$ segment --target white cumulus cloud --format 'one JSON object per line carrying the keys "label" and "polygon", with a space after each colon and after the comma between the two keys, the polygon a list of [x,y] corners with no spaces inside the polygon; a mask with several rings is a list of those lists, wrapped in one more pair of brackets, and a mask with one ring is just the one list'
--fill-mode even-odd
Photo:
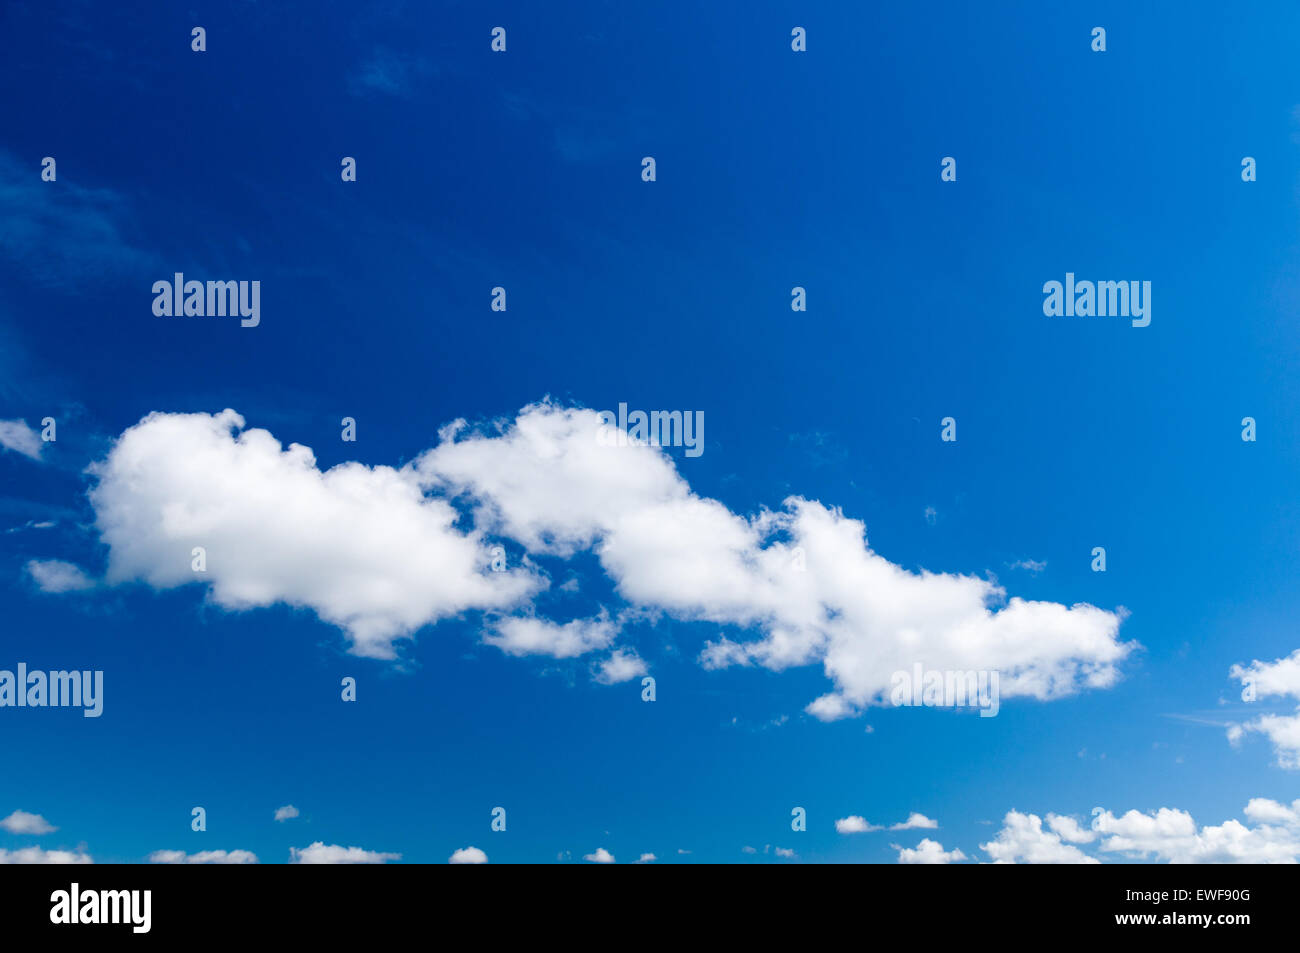
{"label": "white cumulus cloud", "polygon": [[1293,809],[1265,799],[1253,799],[1247,807],[1247,817],[1260,822],[1252,828],[1233,818],[1220,824],[1199,827],[1188,812],[1164,807],[1146,814],[1132,809],[1119,817],[1106,810],[1096,812],[1091,826],[1101,837],[1101,851],[1122,853],[1135,859],[1147,859],[1176,864],[1296,863],[1300,855],[1300,826],[1296,822]]}
{"label": "white cumulus cloud", "polygon": [[644,675],[648,670],[645,663],[633,649],[617,649],[598,664],[595,679],[599,683],[609,685],[622,683]]}
{"label": "white cumulus cloud", "polygon": [[1047,699],[1113,684],[1132,645],[1118,641],[1119,614],[1088,606],[1009,599],[995,583],[973,576],[908,571],[870,550],[862,523],[816,501],[790,496],[779,510],[739,516],[717,501],[695,495],[664,452],[651,446],[603,447],[597,439],[601,420],[595,412],[543,404],[525,408],[513,424],[485,434],[447,430],[447,439],[414,463],[426,486],[471,498],[480,528],[517,540],[533,553],[564,556],[591,549],[627,601],[679,617],[759,630],[757,640],[706,645],[700,660],[709,667],[748,661],[774,669],[820,661],[836,689],[808,707],[818,718],[842,717],[886,698],[892,673],[917,663],[941,670],[999,670],[1002,695]]}
{"label": "white cumulus cloud", "polygon": [[[518,603],[536,590],[541,582],[526,571],[490,572],[491,555],[479,532],[456,529],[457,512],[447,501],[424,496],[412,470],[345,462],[322,473],[310,449],[294,443],[286,449],[266,430],[246,429],[242,417],[229,410],[216,414],[151,414],[121,435],[105,460],[91,467],[98,482],[90,494],[102,540],[109,545],[108,582],[142,580],[159,589],[204,581],[217,605],[237,611],[281,603],[307,607],[345,631],[356,655],[392,658],[394,642],[426,624],[476,608],[505,608]],[[206,573],[191,569],[193,547],[205,548]]]}
{"label": "white cumulus cloud", "polygon": [[400,859],[401,854],[377,852],[356,847],[344,847],[337,845],[328,845],[318,841],[305,848],[290,848],[290,863],[299,864],[377,864]]}
{"label": "white cumulus cloud", "polygon": [[484,864],[488,862],[488,857],[484,851],[474,846],[469,846],[464,848],[458,849],[451,855],[448,862],[451,864]]}
{"label": "white cumulus cloud", "polygon": [[1112,854],[1123,860],[1178,864],[1300,863],[1300,798],[1289,805],[1266,798],[1252,798],[1243,810],[1248,824],[1232,818],[1217,825],[1199,825],[1186,810],[1163,807],[1149,811],[1130,810],[1119,815],[1099,807],[1094,809],[1088,830],[1072,817],[1048,813],[1046,831],[1038,815],[1010,811],[995,841],[980,845],[996,863],[1101,863],[1097,856],[1086,854],[1073,844],[1089,842],[1100,855]]}
{"label": "white cumulus cloud", "polygon": [[[880,831],[887,829],[882,825],[878,825],[868,822],[862,816],[852,815],[835,821],[836,831],[842,834],[865,833]],[[895,823],[889,826],[887,830],[900,831],[912,829],[934,829],[939,827],[938,822],[918,812],[911,812],[908,818],[904,821]]]}
{"label": "white cumulus cloud", "polygon": [[254,853],[244,850],[208,850],[189,854],[181,850],[158,850],[149,855],[148,862],[155,864],[256,864],[259,860]]}
{"label": "white cumulus cloud", "polygon": [[951,851],[945,851],[941,844],[929,838],[923,838],[915,848],[903,848],[898,845],[892,846],[899,851],[898,864],[947,864],[967,860],[966,855],[959,849],[955,848]]}
{"label": "white cumulus cloud", "polygon": [[[109,550],[108,583],[141,580],[159,589],[203,582],[215,603],[236,611],[280,603],[308,607],[344,631],[355,654],[393,658],[395,643],[422,626],[475,609],[488,613],[484,639],[508,652],[566,658],[609,649],[596,680],[615,682],[635,677],[644,664],[634,652],[613,647],[617,626],[605,616],[559,623],[535,617],[531,598],[550,584],[534,560],[592,553],[632,609],[724,625],[746,634],[705,644],[699,660],[707,667],[821,665],[832,687],[805,709],[822,720],[845,717],[887,700],[892,673],[919,665],[936,670],[998,670],[1002,697],[1050,699],[1113,684],[1133,644],[1119,641],[1120,614],[1095,607],[1019,599],[983,577],[905,569],[869,548],[864,524],[832,506],[793,495],[775,509],[744,515],[693,492],[664,451],[653,446],[602,446],[597,412],[542,403],[524,408],[514,421],[475,431],[460,421],[440,431],[440,443],[400,469],[345,462],[322,473],[306,446],[283,446],[265,430],[247,428],[239,414],[152,414],[124,432],[105,459],[93,467],[96,524]],[[508,572],[490,572],[492,539],[511,539],[526,551]],[[207,573],[191,570],[191,549],[205,547]],[[463,507],[472,514],[472,528],[458,521]]]}
{"label": "white cumulus cloud", "polygon": [[12,834],[31,835],[42,835],[56,831],[58,828],[49,824],[43,816],[19,810],[15,811],[0,821],[0,827]]}
{"label": "white cumulus cloud", "polygon": [[82,851],[48,850],[33,846],[14,850],[0,849],[0,865],[17,864],[92,864],[94,859]]}
{"label": "white cumulus cloud", "polygon": [[[1244,694],[1252,692],[1255,700],[1278,696],[1300,700],[1300,648],[1289,656],[1269,662],[1256,660],[1248,665],[1233,665],[1229,676],[1242,682]],[[1300,770],[1300,706],[1293,714],[1266,713],[1248,722],[1230,724],[1227,737],[1235,744],[1249,733],[1260,733],[1272,743],[1278,766],[1287,769]]]}
{"label": "white cumulus cloud", "polygon": [[1062,864],[1096,864],[1101,862],[1063,840],[1061,834],[1051,830],[1043,830],[1041,818],[1035,814],[1026,814],[1012,809],[1005,816],[1002,827],[995,840],[979,846],[997,863]]}
{"label": "white cumulus cloud", "polygon": [[1049,828],[1065,842],[1074,843],[1084,843],[1091,842],[1096,837],[1096,833],[1082,827],[1078,820],[1070,816],[1065,816],[1048,813],[1046,819]]}
{"label": "white cumulus cloud", "polygon": [[535,617],[508,617],[496,621],[491,631],[484,636],[484,641],[511,655],[542,655],[557,658],[571,658],[609,646],[617,634],[617,626],[605,617],[586,620],[574,620],[561,624]]}

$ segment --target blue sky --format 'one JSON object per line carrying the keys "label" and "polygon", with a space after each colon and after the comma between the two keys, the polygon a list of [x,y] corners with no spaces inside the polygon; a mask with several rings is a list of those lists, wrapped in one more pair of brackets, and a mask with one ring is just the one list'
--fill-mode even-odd
{"label": "blue sky", "polygon": [[[105,11],[90,3],[14,3],[0,16],[6,108],[0,143],[0,421],[57,420],[57,440],[25,454],[18,435],[0,453],[0,667],[103,669],[105,712],[1,708],[0,814],[36,812],[59,830],[38,836],[0,831],[0,849],[82,850],[97,861],[141,861],[156,850],[246,850],[271,863],[318,841],[436,863],[472,844],[495,862],[577,861],[603,847],[621,861],[893,862],[923,836],[984,862],[1009,813],[1115,817],[1082,841],[1042,831],[1048,857],[1074,849],[1106,861],[1222,858],[1179,834],[1120,849],[1143,815],[1168,807],[1207,827],[1238,819],[1268,851],[1298,851],[1300,821],[1246,805],[1299,799],[1294,749],[1258,730],[1229,743],[1229,725],[1294,716],[1300,682],[1271,667],[1282,688],[1248,706],[1230,667],[1283,660],[1297,649],[1297,386],[1299,93],[1293,67],[1300,10],[1279,2],[1225,13],[1206,6],[794,4],[367,4],[328,15],[245,2]],[[318,465],[412,466],[453,419],[491,427],[549,396],[552,408],[701,410],[704,454],[662,451],[690,492],[745,520],[795,495],[865,524],[869,549],[903,570],[995,578],[1008,597],[1117,613],[1115,678],[1048,698],[1004,695],[998,716],[871,704],[831,721],[806,709],[835,686],[819,655],[791,667],[701,665],[708,642],[762,640],[763,625],[627,595],[635,571],[610,572],[595,542],[557,555],[487,523],[486,492],[454,499],[462,531],[476,526],[549,582],[510,607],[449,612],[397,639],[394,658],[360,657],[347,628],[272,592],[265,607],[233,609],[208,578],[181,585],[148,582],[149,552],[115,575],[137,531],[156,542],[168,502],[219,496],[229,473],[175,470],[148,498],[119,473],[110,503],[87,496],[117,440],[148,414],[237,414],[283,443],[310,446]],[[591,672],[608,653],[508,655],[490,637],[502,615],[566,623],[604,610],[656,683],[656,701],[642,702],[640,677],[602,685]],[[151,285],[179,271],[193,278],[261,281],[261,322],[153,315]],[[1152,282],[1152,322],[1044,316],[1042,285],[1065,277]],[[30,565],[56,559],[82,568],[88,589],[45,592]],[[918,811],[937,828],[840,834],[838,818],[892,825]],[[160,435],[142,473],[184,452]],[[357,703],[339,700],[342,677],[358,679]],[[941,157],[957,158],[957,182],[940,181]],[[340,181],[341,157],[356,157],[357,182]],[[242,535],[251,555],[284,542]],[[207,809],[207,831],[190,831],[191,807]],[[507,831],[488,829],[494,806],[507,808]],[[126,514],[119,536],[105,538],[103,519]],[[793,286],[807,289],[807,312],[790,310]],[[343,416],[357,420],[357,442],[339,439]],[[490,50],[492,27],[506,27],[507,51]],[[1258,181],[1242,182],[1242,157],[1257,159]],[[957,442],[939,440],[945,416],[957,419]],[[507,288],[507,311],[490,310],[493,287]],[[790,49],[793,27],[807,29],[807,52]],[[44,156],[57,159],[57,181],[40,180]],[[656,181],[642,181],[641,157],[656,157]],[[1092,27],[1106,28],[1106,52],[1090,49]],[[791,831],[793,807],[807,809],[807,831]],[[191,50],[192,27],[207,29],[207,50]],[[1258,440],[1240,439],[1244,416],[1256,418]],[[1094,546],[1106,547],[1106,572],[1091,571]],[[320,559],[365,560],[346,545]],[[663,531],[688,560],[694,541]],[[580,491],[539,508],[586,503]]]}

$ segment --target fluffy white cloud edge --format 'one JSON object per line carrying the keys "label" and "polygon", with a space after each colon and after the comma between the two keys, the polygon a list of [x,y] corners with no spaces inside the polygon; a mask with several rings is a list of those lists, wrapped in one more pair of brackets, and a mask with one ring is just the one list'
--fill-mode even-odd
{"label": "fluffy white cloud edge", "polygon": [[[846,717],[886,700],[892,673],[921,664],[929,670],[998,670],[1002,696],[1050,699],[1114,684],[1133,645],[1117,638],[1122,614],[1083,604],[1069,606],[1010,597],[994,582],[976,576],[906,570],[870,549],[863,523],[817,501],[791,496],[777,509],[744,516],[692,491],[663,449],[644,445],[610,446],[598,439],[602,421],[596,412],[544,402],[524,408],[513,421],[474,431],[459,422],[442,430],[440,443],[401,468],[345,462],[322,472],[309,448],[281,443],[231,410],[215,414],[152,413],[120,435],[105,459],[91,466],[96,527],[109,552],[106,584],[139,580],[161,590],[196,582],[207,584],[212,602],[234,611],[281,604],[304,607],[343,630],[353,654],[395,658],[396,644],[422,627],[472,611],[486,614],[484,640],[510,654],[567,658],[607,651],[593,670],[595,680],[613,685],[641,675],[646,664],[631,648],[615,646],[619,627],[607,614],[562,623],[536,617],[531,603],[551,582],[535,560],[591,553],[633,609],[732,627],[756,637],[706,643],[699,659],[706,667],[822,665],[833,687],[805,709],[823,720]],[[503,567],[499,539],[523,548],[524,556]],[[203,570],[194,571],[195,548],[203,549]]]}
{"label": "fluffy white cloud edge", "polygon": [[0,821],[0,827],[12,834],[39,836],[57,831],[58,828],[50,824],[43,816],[20,810],[16,810]]}
{"label": "fluffy white cloud edge", "polygon": [[90,590],[97,586],[97,582],[79,567],[72,563],[57,559],[41,560],[28,560],[24,568],[26,572],[39,589],[44,592],[55,594]]}
{"label": "fluffy white cloud edge", "polygon": [[181,850],[158,850],[149,855],[148,862],[155,864],[256,864],[259,860],[254,853],[244,850],[208,850],[189,854]]}
{"label": "fluffy white cloud edge", "polygon": [[10,850],[0,848],[0,865],[35,864],[91,864],[94,860],[83,851],[47,850],[34,846]]}
{"label": "fluffy white cloud edge", "polygon": [[367,850],[359,847],[345,847],[338,845],[327,845],[318,840],[305,848],[290,848],[290,864],[379,864],[400,859],[402,854]]}
{"label": "fluffy white cloud edge", "polygon": [[448,863],[457,865],[468,864],[484,864],[488,863],[488,858],[486,854],[482,849],[472,846],[458,849],[449,857]]}
{"label": "fluffy white cloud edge", "polygon": [[43,443],[38,433],[34,430],[21,419],[0,420],[0,447],[20,454],[34,460],[40,460]]}
{"label": "fluffy white cloud edge", "polygon": [[[1229,676],[1242,682],[1242,699],[1250,702],[1278,696],[1300,702],[1300,648],[1289,656],[1269,662],[1253,661],[1248,665],[1234,665],[1230,670]],[[1300,705],[1292,714],[1267,713],[1245,722],[1228,724],[1228,739],[1234,744],[1238,744],[1250,733],[1262,734],[1272,744],[1277,766],[1289,770],[1300,770]]]}
{"label": "fluffy white cloud edge", "polygon": [[1120,816],[1099,807],[1094,809],[1090,827],[1086,829],[1073,817],[1048,814],[1046,830],[1039,815],[1008,811],[996,839],[979,846],[997,863],[1090,864],[1102,862],[1096,855],[1083,852],[1076,844],[1093,844],[1099,854],[1118,855],[1129,860],[1178,864],[1300,863],[1300,798],[1289,805],[1266,798],[1253,798],[1247,804],[1243,813],[1251,825],[1232,818],[1217,825],[1199,826],[1188,811],[1163,807],[1149,812],[1130,810]]}
{"label": "fluffy white cloud edge", "polygon": [[948,864],[966,860],[967,856],[958,848],[946,852],[941,844],[929,838],[923,838],[915,848],[904,848],[897,845],[892,846],[899,851],[898,863],[903,864],[927,865]]}

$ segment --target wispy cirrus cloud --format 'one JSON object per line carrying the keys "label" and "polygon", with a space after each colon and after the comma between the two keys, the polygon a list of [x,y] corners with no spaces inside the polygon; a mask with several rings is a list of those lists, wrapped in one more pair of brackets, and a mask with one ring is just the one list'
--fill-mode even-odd
{"label": "wispy cirrus cloud", "polygon": [[50,288],[74,288],[90,283],[148,271],[155,263],[155,256],[137,245],[131,233],[135,215],[126,197],[112,189],[87,187],[76,183],[76,172],[65,163],[54,182],[42,182],[40,165],[22,162],[8,152],[0,151],[0,213],[6,224],[0,231],[0,255],[37,283]]}
{"label": "wispy cirrus cloud", "polygon": [[0,420],[0,448],[18,453],[33,460],[40,461],[43,444],[38,433],[21,419]]}
{"label": "wispy cirrus cloud", "polygon": [[98,583],[77,565],[63,560],[29,560],[24,567],[27,574],[42,592],[57,594],[72,592],[86,591],[96,588]]}
{"label": "wispy cirrus cloud", "polygon": [[369,54],[353,71],[348,78],[348,88],[355,96],[378,95],[404,97],[409,96],[420,82],[432,75],[435,71],[432,63],[424,58],[399,52],[383,46],[377,46]]}
{"label": "wispy cirrus cloud", "polygon": [[1036,575],[1045,570],[1047,564],[1046,561],[1042,561],[1030,559],[1021,559],[1009,564],[1009,568],[1015,570],[1024,570]]}

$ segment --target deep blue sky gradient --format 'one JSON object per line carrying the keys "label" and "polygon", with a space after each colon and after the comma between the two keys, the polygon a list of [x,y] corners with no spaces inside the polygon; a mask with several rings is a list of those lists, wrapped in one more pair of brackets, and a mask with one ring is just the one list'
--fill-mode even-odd
{"label": "deep blue sky gradient", "polygon": [[[247,3],[12,3],[0,15],[0,209],[8,220],[46,224],[0,244],[0,418],[59,418],[59,438],[40,465],[7,451],[0,464],[0,663],[105,669],[105,712],[0,710],[0,815],[22,807],[60,826],[43,847],[86,845],[97,860],[139,860],[155,849],[247,849],[272,862],[317,839],[437,862],[471,842],[497,861],[547,861],[604,847],[623,859],[743,861],[742,845],[793,847],[805,861],[890,861],[920,833],[838,836],[832,821],[851,813],[889,824],[917,810],[941,821],[935,838],[976,858],[1011,807],[1042,814],[1180,807],[1207,824],[1238,815],[1249,797],[1296,798],[1298,785],[1259,737],[1233,749],[1219,724],[1242,709],[1230,665],[1289,654],[1297,645],[1297,382],[1300,7],[1276,2],[1216,10],[1210,4],[367,4],[360,10]],[[236,410],[283,441],[310,445],[323,468],[348,459],[395,466],[433,445],[443,423],[503,417],[544,396],[585,406],[703,409],[707,452],[675,460],[694,490],[745,514],[799,493],[865,521],[872,548],[906,568],[996,575],[1013,596],[1128,609],[1121,636],[1142,643],[1117,687],[1050,703],[1008,700],[995,720],[933,710],[883,710],[825,725],[801,710],[828,687],[820,669],[703,671],[694,658],[718,627],[667,621],[632,632],[658,681],[658,702],[642,704],[639,685],[596,686],[583,663],[509,658],[480,642],[476,617],[422,630],[401,666],[348,656],[338,630],[286,607],[233,614],[205,604],[198,586],[158,594],[140,585],[69,597],[40,594],[21,570],[29,558],[60,558],[103,572],[83,470],[147,412]],[[262,281],[262,324],[154,318],[150,286],[172,274]],[[1041,285],[1065,275],[1153,282],[1153,323],[1044,317]],[[341,676],[360,679],[358,704],[338,703]],[[338,441],[343,415],[359,420],[359,442]],[[958,158],[958,182],[939,182],[941,156]],[[488,832],[493,806],[508,808],[509,831]],[[358,182],[339,182],[343,155],[358,158]],[[808,53],[790,52],[792,26],[808,28]],[[39,182],[44,155],[58,158],[58,183]],[[492,286],[508,288],[509,311],[489,311]],[[958,418],[957,444],[937,439],[945,415]],[[808,312],[790,311],[791,286],[808,288]],[[190,51],[191,26],[207,27],[208,52]],[[658,182],[640,181],[641,156],[657,157]],[[207,808],[208,832],[190,832],[191,806]],[[508,28],[508,53],[488,50],[495,25]],[[1259,181],[1239,180],[1243,155],[1258,158]],[[808,832],[790,831],[792,806],[808,808]],[[1088,49],[1094,25],[1108,29],[1106,54]],[[1258,419],[1258,443],[1239,440],[1245,415]],[[270,818],[286,802],[304,813],[283,825]],[[1109,553],[1105,575],[1088,567],[1096,545]],[[1038,575],[1009,567],[1024,558],[1048,563]],[[32,843],[0,832],[0,848]]]}

